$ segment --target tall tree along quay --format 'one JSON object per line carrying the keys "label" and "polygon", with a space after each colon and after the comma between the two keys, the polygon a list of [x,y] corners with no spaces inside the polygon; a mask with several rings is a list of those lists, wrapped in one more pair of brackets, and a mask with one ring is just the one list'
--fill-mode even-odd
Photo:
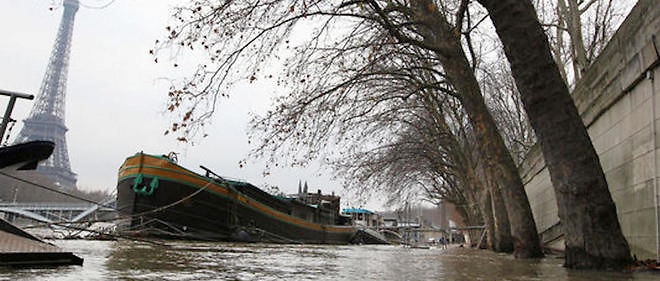
{"label": "tall tree along quay", "polygon": [[503,45],[530,121],[540,143],[553,185],[558,206],[559,217],[565,236],[566,266],[572,268],[620,268],[631,262],[629,247],[620,227],[616,212],[616,207],[611,197],[599,159],[567,87],[551,54],[547,38],[537,19],[536,11],[529,0],[478,0],[488,11]]}
{"label": "tall tree along quay", "polygon": [[[460,109],[466,113],[479,155],[476,165],[481,172],[470,172],[459,181],[450,173],[416,173],[411,170],[411,175],[434,175],[443,180],[428,179],[442,188],[427,190],[446,191],[442,186],[456,186],[477,174],[488,195],[475,196],[478,192],[455,194],[459,201],[471,196],[471,202],[489,198],[495,212],[502,201],[510,224],[503,223],[502,227],[510,225],[515,257],[537,257],[542,255],[534,219],[515,163],[524,154],[525,144],[516,148],[514,160],[506,145],[514,148],[515,138],[503,138],[485,100],[477,75],[479,50],[475,50],[471,34],[485,17],[476,20],[472,1],[437,1],[425,0],[403,1],[330,1],[326,0],[288,1],[222,1],[200,0],[174,10],[176,25],[167,27],[167,39],[157,42],[153,52],[157,63],[160,50],[168,48],[203,53],[207,58],[188,79],[173,84],[169,96],[168,109],[181,118],[165,133],[174,133],[182,141],[188,141],[212,115],[218,99],[230,96],[232,84],[242,81],[273,80],[288,93],[275,99],[276,107],[264,116],[256,116],[252,123],[252,137],[260,138],[253,153],[254,157],[267,157],[272,162],[283,155],[291,160],[283,164],[304,165],[314,158],[340,159],[360,155],[355,151],[382,148],[405,139],[400,133],[415,127],[393,116],[410,109],[411,103],[429,96],[450,96],[461,102]],[[515,76],[526,111],[530,112],[529,88],[521,87],[520,77]],[[535,113],[531,121],[536,133],[541,134],[537,124],[559,117]],[[528,46],[511,45],[503,39],[507,54],[528,50]],[[550,149],[555,156],[578,151],[547,145],[543,150]],[[432,77],[420,84],[408,83],[422,76]],[[599,232],[600,226],[581,224],[591,232]],[[498,111],[498,120],[504,120],[502,111]],[[281,72],[273,69],[273,65],[281,66]],[[365,173],[378,173],[371,168]],[[560,209],[573,208],[560,204]],[[480,1],[491,4],[497,1]],[[392,142],[380,143],[392,138]]]}
{"label": "tall tree along quay", "polygon": [[[476,133],[478,147],[482,154],[485,171],[491,187],[502,193],[510,222],[514,246],[514,256],[524,258],[539,257],[543,255],[534,220],[527,196],[520,176],[512,158],[498,130],[495,122],[486,105],[473,70],[462,48],[460,34],[465,8],[459,9],[455,26],[451,25],[431,0],[410,1],[410,6],[402,5],[395,8],[381,8],[379,1],[368,1],[381,20],[381,24],[397,39],[434,52],[447,75],[448,79],[456,89]],[[411,26],[412,32],[422,39],[416,39],[405,34],[407,30],[403,30],[397,26]],[[466,7],[468,1],[463,1],[461,7]]]}

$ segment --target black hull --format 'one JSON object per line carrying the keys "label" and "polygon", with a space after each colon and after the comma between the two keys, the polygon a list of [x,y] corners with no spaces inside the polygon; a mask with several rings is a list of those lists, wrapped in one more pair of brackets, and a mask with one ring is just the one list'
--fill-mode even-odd
{"label": "black hull", "polygon": [[294,217],[286,213],[286,210],[276,210],[238,192],[234,189],[214,183],[211,189],[209,184],[202,186],[185,183],[180,179],[176,180],[157,175],[144,174],[141,182],[149,183],[157,176],[158,185],[151,195],[135,191],[136,175],[121,176],[117,188],[118,195],[117,207],[123,215],[133,216],[131,221],[122,227],[124,232],[149,236],[200,240],[293,243],[344,244],[350,243],[356,232],[354,227],[317,224]]}
{"label": "black hull", "polygon": [[13,165],[18,170],[32,170],[36,169],[38,162],[46,159],[52,154],[55,144],[50,141],[32,141],[28,142],[22,143],[4,147],[0,147],[0,169],[2,169]]}

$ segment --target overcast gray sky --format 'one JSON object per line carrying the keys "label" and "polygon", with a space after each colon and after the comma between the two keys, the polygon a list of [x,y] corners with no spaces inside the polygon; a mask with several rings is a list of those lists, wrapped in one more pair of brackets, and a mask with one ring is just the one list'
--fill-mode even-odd
{"label": "overcast gray sky", "polygon": [[[340,183],[330,179],[329,173],[323,173],[317,168],[272,170],[270,176],[262,177],[263,164],[251,159],[246,168],[239,168],[238,162],[246,157],[249,149],[246,133],[249,112],[258,113],[265,112],[274,96],[273,88],[265,84],[238,85],[234,89],[231,99],[222,101],[212,124],[207,129],[210,136],[194,146],[182,146],[170,136],[163,136],[171,117],[164,113],[168,83],[161,78],[184,77],[186,68],[194,66],[194,58],[178,59],[179,68],[175,70],[167,63],[155,64],[148,52],[155,40],[161,38],[169,21],[169,9],[182,0],[145,0],[140,1],[118,0],[102,10],[81,7],[75,18],[67,88],[66,107],[67,142],[72,169],[78,176],[78,187],[88,189],[115,189],[117,170],[126,157],[140,151],[153,154],[165,154],[171,151],[179,151],[179,164],[199,172],[200,163],[222,175],[243,179],[261,187],[266,183],[278,186],[287,193],[297,192],[298,179],[307,180],[312,189],[320,188],[325,192],[343,193]],[[0,0],[0,89],[37,94],[55,39],[63,8],[50,9],[56,0]],[[19,101],[12,117],[18,120],[26,118],[32,105],[32,101]],[[96,5],[109,2],[109,0],[81,0],[82,3]],[[19,131],[21,124],[17,124],[12,133],[12,140]],[[369,203],[368,208],[381,208],[379,202]],[[0,108],[6,108],[7,99],[0,98]],[[351,207],[350,198],[343,196],[342,201]]]}

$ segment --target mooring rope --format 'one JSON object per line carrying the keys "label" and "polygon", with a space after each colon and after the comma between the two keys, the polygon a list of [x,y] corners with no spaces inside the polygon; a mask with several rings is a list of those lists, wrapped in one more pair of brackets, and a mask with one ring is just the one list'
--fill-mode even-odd
{"label": "mooring rope", "polygon": [[15,180],[35,186],[44,189],[63,195],[76,199],[103,207],[109,208],[111,209],[115,209],[115,207],[97,202],[93,200],[87,199],[82,197],[67,193],[45,185],[37,183],[6,173],[2,171],[0,171],[0,175],[2,175],[11,178]]}
{"label": "mooring rope", "polygon": [[[194,192],[178,200],[166,205],[150,210],[135,214],[119,216],[119,217],[108,219],[84,220],[77,222],[66,221],[48,222],[40,221],[42,222],[41,226],[57,225],[58,226],[78,230],[85,230],[89,232],[106,235],[113,237],[120,237],[133,240],[142,241],[145,239],[134,239],[134,237],[130,237],[98,231],[87,228],[81,228],[72,226],[71,224],[81,224],[99,222],[107,222],[131,219],[136,217],[140,217],[144,216],[149,217],[148,215],[168,209],[181,203],[195,196],[206,189],[213,183],[213,179]],[[94,204],[98,206],[120,211],[120,209],[110,205],[104,204],[78,196],[64,192],[48,186],[34,182],[0,171],[0,174],[13,179],[66,196],[86,202]],[[26,227],[27,228],[33,228],[38,227],[41,225],[37,224]],[[160,245],[166,245],[162,243],[156,243]]]}
{"label": "mooring rope", "polygon": [[120,238],[124,239],[137,241],[156,245],[160,246],[171,247],[173,246],[163,243],[147,239],[143,239],[141,238],[123,235],[104,232],[86,228],[77,227],[69,225],[58,225],[63,227],[72,229],[77,230],[90,232],[102,235],[106,235],[115,238]]}
{"label": "mooring rope", "polygon": [[[194,192],[174,202],[150,210],[135,214],[119,216],[115,218],[104,219],[84,220],[76,222],[67,221],[45,222],[25,227],[26,228],[33,228],[46,225],[55,225],[71,229],[85,231],[98,234],[105,235],[116,238],[120,238],[150,243],[162,246],[170,246],[164,243],[155,242],[144,239],[95,230],[88,228],[76,227],[71,224],[91,224],[97,222],[109,222],[132,219],[138,217],[146,217],[152,219],[140,225],[145,225],[159,219],[148,216],[150,215],[173,207],[197,195],[208,188],[214,181],[212,178],[209,182]],[[25,179],[8,174],[0,170],[0,174],[13,179],[41,188],[76,199],[118,211],[122,211],[119,208],[108,205],[60,191],[42,184],[35,183]],[[305,244],[297,240],[287,238],[260,228],[254,227],[252,229],[260,232],[262,235],[265,234],[285,242],[297,244]],[[194,238],[196,237],[186,235],[178,234],[160,229],[157,229],[161,232],[171,236],[188,237]],[[188,214],[194,217],[204,219],[205,217]],[[200,236],[195,239],[207,240]],[[234,208],[231,208],[231,213],[235,212]],[[168,225],[171,229],[176,227]],[[212,220],[205,219],[211,223]],[[213,207],[218,208],[218,206]]]}
{"label": "mooring rope", "polygon": [[300,241],[288,238],[285,237],[268,231],[260,228],[255,227],[254,229],[261,232],[279,239],[283,241],[284,241],[295,244],[305,244],[301,241]]}

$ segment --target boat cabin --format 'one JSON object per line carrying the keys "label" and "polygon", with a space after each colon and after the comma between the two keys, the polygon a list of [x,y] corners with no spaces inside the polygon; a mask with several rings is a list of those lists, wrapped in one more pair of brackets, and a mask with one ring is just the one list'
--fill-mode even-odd
{"label": "boat cabin", "polygon": [[354,225],[369,227],[379,227],[384,225],[384,221],[381,215],[371,211],[370,210],[354,208],[349,208],[347,209],[343,209],[342,214],[351,217]]}

